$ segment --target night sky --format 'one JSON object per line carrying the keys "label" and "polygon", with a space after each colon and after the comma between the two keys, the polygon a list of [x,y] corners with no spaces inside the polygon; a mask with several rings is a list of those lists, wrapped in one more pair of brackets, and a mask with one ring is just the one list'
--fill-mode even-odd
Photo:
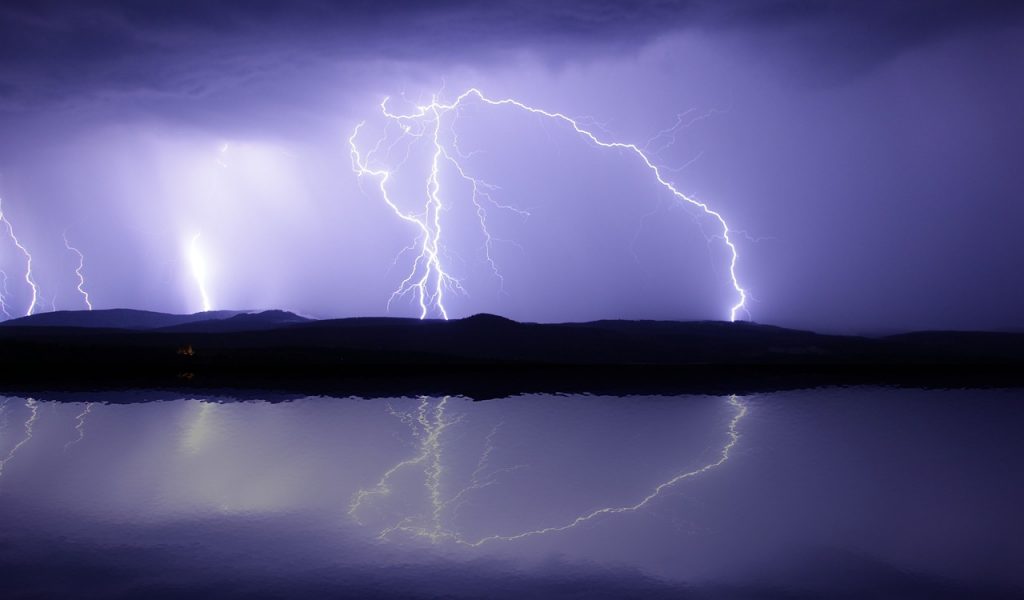
{"label": "night sky", "polygon": [[[378,177],[354,173],[349,139],[360,122],[359,147],[365,153],[386,133],[373,168],[393,170],[393,198],[402,210],[419,211],[429,199],[430,146],[416,145],[380,112],[383,97],[395,113],[454,98],[469,88],[571,117],[605,141],[636,144],[678,190],[723,215],[737,249],[736,278],[750,296],[740,317],[785,326],[864,333],[926,328],[1020,328],[1024,301],[1024,168],[1024,2],[915,0],[898,2],[760,1],[362,2],[294,1],[6,2],[0,8],[0,194],[5,215],[32,257],[40,310],[84,308],[75,273],[79,257],[67,249],[61,234],[84,255],[85,286],[96,308],[130,307],[175,312],[203,310],[193,259],[200,253],[211,309],[282,308],[317,317],[421,314],[413,293],[387,301],[415,266],[418,228],[396,216],[381,197]],[[573,321],[603,318],[726,319],[737,297],[729,279],[729,254],[715,220],[668,194],[634,153],[594,146],[561,121],[471,100],[438,128],[469,174],[488,184],[488,246],[467,183],[447,163],[439,174],[444,206],[438,259],[459,283],[444,296],[450,317],[491,312],[522,320]],[[16,316],[31,302],[23,257],[10,238],[0,238],[0,266],[9,277],[5,301]]]}

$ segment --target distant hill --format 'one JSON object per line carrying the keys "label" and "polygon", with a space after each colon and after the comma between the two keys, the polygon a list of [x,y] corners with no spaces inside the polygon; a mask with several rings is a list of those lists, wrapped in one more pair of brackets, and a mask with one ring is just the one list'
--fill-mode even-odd
{"label": "distant hill", "polygon": [[235,314],[227,318],[211,319],[201,319],[164,327],[158,330],[168,332],[194,332],[199,333],[257,331],[272,329],[295,324],[312,322],[312,319],[301,317],[291,312],[279,310],[270,310],[260,312]]}
{"label": "distant hill", "polygon": [[63,327],[109,329],[150,330],[203,321],[226,319],[239,315],[241,311],[212,311],[183,315],[162,313],[151,311],[128,309],[105,309],[89,311],[60,311],[41,313],[13,319],[0,323],[0,327]]}

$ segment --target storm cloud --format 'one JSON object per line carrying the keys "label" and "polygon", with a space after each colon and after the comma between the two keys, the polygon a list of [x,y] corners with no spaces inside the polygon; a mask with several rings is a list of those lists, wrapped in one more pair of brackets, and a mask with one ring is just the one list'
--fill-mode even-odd
{"label": "storm cloud", "polygon": [[[34,253],[45,306],[76,308],[72,263],[60,237],[65,229],[85,255],[89,286],[99,307],[127,306],[180,312],[197,308],[181,245],[201,230],[213,271],[217,308],[283,307],[318,316],[413,313],[401,304],[388,313],[387,300],[409,266],[396,257],[416,236],[389,215],[371,182],[352,173],[347,139],[358,122],[380,123],[378,103],[387,95],[406,108],[435,94],[447,98],[471,86],[585,119],[609,138],[643,144],[685,114],[699,115],[654,157],[680,189],[721,211],[738,234],[740,279],[751,293],[750,319],[779,324],[858,332],[929,327],[1018,327],[1024,257],[1017,240],[1024,188],[1018,157],[1024,152],[1023,7],[1019,2],[644,1],[638,2],[299,2],[6,2],[0,10],[0,187],[5,211]],[[724,256],[707,224],[668,202],[627,156],[595,152],[563,127],[477,106],[458,127],[477,153],[470,166],[504,191],[499,201],[532,211],[528,222],[495,212],[496,254],[506,281],[467,277],[467,296],[453,301],[457,316],[486,310],[526,320],[574,320],[605,317],[724,318],[733,299],[722,278]],[[470,237],[451,258],[470,276],[480,267],[479,249]],[[18,274],[18,254],[2,246],[0,268]],[[25,291],[12,276],[11,303],[22,304]]]}
{"label": "storm cloud", "polygon": [[554,3],[536,0],[484,3],[467,0],[331,2],[327,0],[202,2],[198,0],[139,2],[104,0],[86,3],[69,1],[7,2],[0,10],[0,63],[3,67],[1,97],[36,102],[112,92],[148,92],[198,96],[213,89],[314,60],[350,61],[377,58],[414,61],[439,60],[455,63],[484,59],[499,60],[525,48],[557,62],[596,52],[626,52],[661,35],[682,30],[753,36],[766,51],[792,54],[842,77],[875,67],[910,48],[943,38],[1015,26],[1024,14],[1024,6],[1013,1],[915,0],[907,2],[783,0],[718,2],[707,0],[578,0]]}

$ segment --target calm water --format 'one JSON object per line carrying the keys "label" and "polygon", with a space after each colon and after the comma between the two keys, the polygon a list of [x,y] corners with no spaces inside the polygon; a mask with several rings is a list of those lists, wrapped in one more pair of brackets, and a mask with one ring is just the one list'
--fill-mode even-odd
{"label": "calm water", "polygon": [[854,388],[784,392],[747,397],[647,397],[523,396],[477,403],[460,397],[377,400],[310,398],[275,403],[198,397],[129,404],[105,403],[111,397],[0,398],[0,587],[3,598],[38,597],[648,597],[924,597],[1011,596],[1024,593],[1024,399],[1020,390],[938,391]]}

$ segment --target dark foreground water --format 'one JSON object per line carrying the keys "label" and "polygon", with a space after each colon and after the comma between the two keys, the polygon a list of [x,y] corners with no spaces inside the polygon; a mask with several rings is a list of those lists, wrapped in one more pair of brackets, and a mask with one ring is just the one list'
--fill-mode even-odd
{"label": "dark foreground water", "polygon": [[1021,390],[943,391],[849,388],[776,393],[750,397],[645,397],[523,396],[477,403],[460,397],[375,400],[312,398],[275,403],[207,398],[108,405],[99,394],[81,402],[12,397],[0,398],[0,597],[196,597],[458,597],[697,598],[804,597],[1012,597],[1024,594],[1024,407]]}

